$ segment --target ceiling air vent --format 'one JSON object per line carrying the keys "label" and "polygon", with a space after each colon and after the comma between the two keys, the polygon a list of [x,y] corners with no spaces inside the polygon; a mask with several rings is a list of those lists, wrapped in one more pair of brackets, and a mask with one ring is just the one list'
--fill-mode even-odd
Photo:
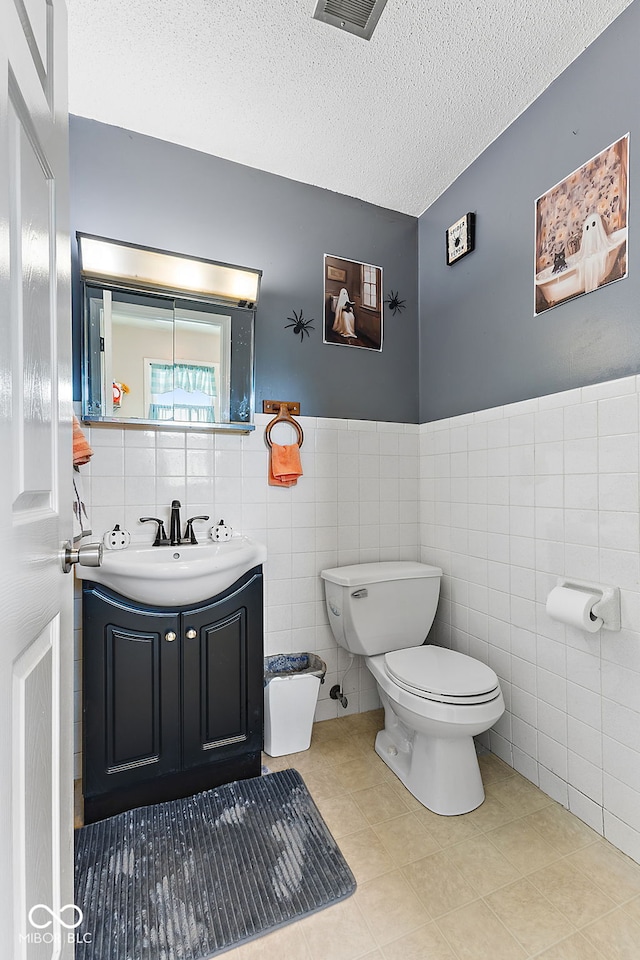
{"label": "ceiling air vent", "polygon": [[386,4],[387,0],[318,0],[314,13],[313,18],[365,39],[370,39]]}

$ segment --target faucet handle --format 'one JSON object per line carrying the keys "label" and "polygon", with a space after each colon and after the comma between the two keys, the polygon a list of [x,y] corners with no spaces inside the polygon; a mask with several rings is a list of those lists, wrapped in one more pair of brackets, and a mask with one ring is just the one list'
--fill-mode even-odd
{"label": "faucet handle", "polygon": [[208,515],[194,516],[186,521],[186,525],[184,539],[186,542],[187,540],[192,544],[197,544],[197,542],[193,528],[194,521],[199,520],[206,521],[210,519]]}
{"label": "faucet handle", "polygon": [[142,523],[147,522],[156,522],[158,525],[156,531],[156,536],[152,546],[165,545],[169,542],[166,533],[163,520],[159,518],[149,517],[140,517],[138,521]]}

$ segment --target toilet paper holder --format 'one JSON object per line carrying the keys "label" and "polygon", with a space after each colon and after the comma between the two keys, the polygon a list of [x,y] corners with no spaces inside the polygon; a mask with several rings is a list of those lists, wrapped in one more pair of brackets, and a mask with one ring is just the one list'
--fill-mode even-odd
{"label": "toilet paper holder", "polygon": [[619,631],[621,627],[620,592],[618,587],[600,584],[596,584],[576,579],[561,577],[556,581],[556,586],[577,589],[583,592],[596,594],[601,598],[592,606],[591,611],[593,615],[602,619],[602,628],[611,631]]}

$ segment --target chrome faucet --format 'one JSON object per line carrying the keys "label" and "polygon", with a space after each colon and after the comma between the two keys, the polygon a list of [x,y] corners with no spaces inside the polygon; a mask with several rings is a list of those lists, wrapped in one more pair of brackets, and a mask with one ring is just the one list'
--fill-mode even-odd
{"label": "chrome faucet", "polygon": [[180,509],[181,505],[179,500],[173,500],[171,504],[170,533],[169,541],[171,546],[180,545],[181,541],[181,530]]}

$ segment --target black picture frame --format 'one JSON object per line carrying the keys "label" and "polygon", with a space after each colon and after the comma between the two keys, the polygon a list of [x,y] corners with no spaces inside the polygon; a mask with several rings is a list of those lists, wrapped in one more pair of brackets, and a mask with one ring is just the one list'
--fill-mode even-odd
{"label": "black picture frame", "polygon": [[475,249],[475,213],[468,212],[446,230],[445,242],[446,260],[447,265],[453,265]]}

